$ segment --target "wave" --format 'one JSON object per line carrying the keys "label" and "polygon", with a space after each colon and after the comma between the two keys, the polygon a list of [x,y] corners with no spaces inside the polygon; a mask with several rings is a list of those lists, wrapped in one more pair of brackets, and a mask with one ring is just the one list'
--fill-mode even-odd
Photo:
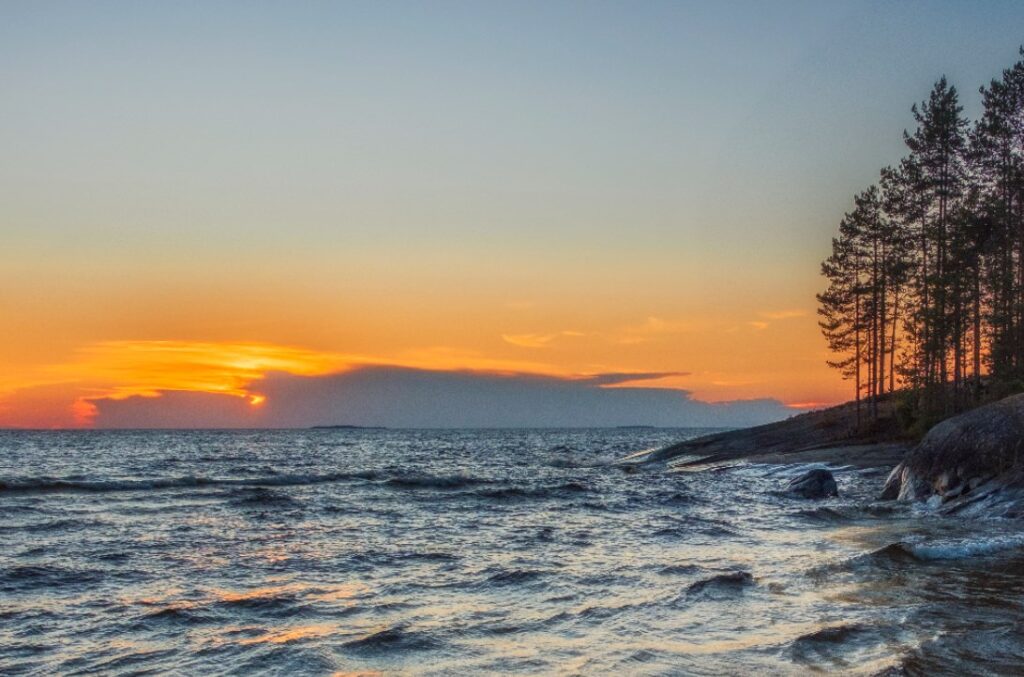
{"label": "wave", "polygon": [[647,606],[645,603],[625,603],[620,605],[595,605],[586,607],[582,609],[575,614],[577,618],[595,621],[603,621],[628,611]]}
{"label": "wave", "polygon": [[[884,643],[893,637],[893,629],[886,627],[875,627],[860,623],[846,623],[826,627],[801,635],[790,643],[789,651],[793,659],[799,664],[825,671],[849,665],[851,656],[864,651],[867,647]],[[884,672],[876,674],[890,674]]]}
{"label": "wave", "polygon": [[816,508],[802,509],[792,514],[797,517],[808,521],[820,523],[832,523],[849,521],[855,518],[843,510],[826,506],[821,506]]}
{"label": "wave", "polygon": [[271,506],[278,507],[297,506],[302,505],[299,501],[284,493],[262,486],[240,488],[230,503],[240,507],[262,507]]}
{"label": "wave", "polygon": [[686,592],[689,596],[713,593],[736,593],[746,588],[754,585],[754,577],[747,571],[734,571],[717,575],[697,581],[689,586]]}
{"label": "wave", "polygon": [[660,568],[657,572],[658,574],[666,576],[683,575],[691,575],[697,573],[701,570],[701,566],[690,564],[686,564],[682,565],[668,565]]}
{"label": "wave", "polygon": [[677,491],[664,497],[660,502],[664,505],[683,506],[698,504],[706,502],[704,500],[693,495]]}
{"label": "wave", "polygon": [[345,643],[341,646],[351,651],[373,653],[388,651],[430,650],[438,647],[441,642],[427,633],[410,631],[400,624]]}
{"label": "wave", "polygon": [[813,577],[824,577],[833,572],[855,569],[867,566],[909,565],[934,561],[953,561],[993,555],[1002,552],[1024,549],[1024,534],[1009,534],[969,539],[922,541],[918,542],[898,541],[848,559],[816,567],[806,573]]}
{"label": "wave", "polygon": [[543,577],[547,572],[529,569],[502,570],[485,579],[484,584],[493,586],[516,585],[533,581]]}
{"label": "wave", "polygon": [[77,585],[94,584],[103,578],[103,573],[97,570],[85,569],[73,569],[52,565],[23,565],[0,569],[0,592],[24,592],[41,588],[52,588]]}
{"label": "wave", "polygon": [[198,476],[186,476],[171,478],[85,480],[79,479],[45,477],[8,479],[0,480],[0,494],[18,494],[76,492],[90,492],[99,493],[218,487],[264,487],[297,486],[357,481],[378,482],[393,488],[406,489],[457,489],[493,483],[489,480],[462,475],[440,476],[425,474],[410,474],[388,475],[372,471],[317,474],[274,474],[256,477],[240,478],[218,478]]}
{"label": "wave", "polygon": [[863,505],[835,507],[831,506],[823,506],[801,509],[792,513],[793,517],[809,522],[823,524],[837,524],[863,520],[872,520],[889,517],[898,512],[903,506],[875,504],[871,505]]}
{"label": "wave", "polygon": [[403,562],[454,562],[461,559],[459,555],[452,553],[440,551],[415,551],[411,552],[386,552],[362,553],[361,557],[378,564],[393,564]]}
{"label": "wave", "polygon": [[680,538],[684,539],[699,536],[730,538],[740,536],[739,532],[725,524],[716,520],[691,515],[684,518],[684,520],[658,529],[650,533],[653,537],[662,538]]}
{"label": "wave", "polygon": [[24,525],[0,525],[0,533],[8,533],[12,534],[23,533],[42,533],[54,531],[68,531],[78,529],[93,528],[105,526],[108,522],[92,519],[87,520],[70,518],[64,519],[59,518],[48,521],[40,522]]}
{"label": "wave", "polygon": [[215,618],[206,614],[198,613],[192,609],[180,606],[169,606],[143,614],[141,621],[146,622],[155,621],[177,623],[189,625],[207,623],[212,621]]}
{"label": "wave", "polygon": [[568,449],[563,448],[566,455],[553,455],[548,457],[543,463],[549,467],[563,469],[584,469],[601,468],[611,465],[612,461],[605,459],[600,459],[586,458],[570,453]]}
{"label": "wave", "polygon": [[458,489],[481,485],[492,484],[493,480],[480,478],[459,474],[444,476],[438,476],[427,474],[410,474],[390,477],[385,479],[384,483],[392,487],[407,489]]}
{"label": "wave", "polygon": [[516,487],[506,487],[490,489],[484,489],[473,492],[471,496],[487,499],[498,500],[543,499],[558,497],[567,494],[583,494],[591,491],[590,487],[577,482],[567,482],[562,484],[536,487],[532,488]]}
{"label": "wave", "polygon": [[793,640],[793,647],[820,645],[826,645],[842,643],[863,635],[868,632],[868,628],[862,624],[852,623],[825,627],[813,632],[802,635]]}
{"label": "wave", "polygon": [[939,541],[916,543],[899,543],[895,545],[905,550],[914,558],[925,561],[936,560],[956,560],[989,555],[1004,551],[1024,548],[1024,534],[1013,534],[984,538],[949,541]]}
{"label": "wave", "polygon": [[175,478],[161,478],[130,480],[86,480],[51,478],[35,478],[0,480],[0,493],[84,492],[113,492],[142,491],[158,489],[195,488],[214,486],[239,486],[246,487],[289,486],[359,480],[374,480],[374,473],[358,473],[302,474],[287,474],[248,478],[213,478],[197,476],[187,476]]}

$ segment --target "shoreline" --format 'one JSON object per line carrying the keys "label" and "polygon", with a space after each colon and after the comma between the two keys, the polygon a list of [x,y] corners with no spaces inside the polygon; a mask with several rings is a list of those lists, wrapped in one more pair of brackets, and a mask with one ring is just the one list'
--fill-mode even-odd
{"label": "shoreline", "polygon": [[782,452],[722,454],[693,458],[681,457],[674,462],[668,462],[669,470],[675,472],[691,472],[740,463],[775,465],[802,464],[813,464],[817,463],[838,467],[851,467],[859,469],[871,469],[876,468],[890,470],[901,462],[912,447],[904,443],[892,442],[888,443],[880,442],[865,444],[849,444]]}
{"label": "shoreline", "polygon": [[797,415],[785,420],[754,427],[718,432],[687,440],[662,448],[638,453],[620,460],[625,465],[662,463],[674,470],[693,470],[738,462],[757,463],[815,463],[862,468],[893,467],[899,464],[914,445],[911,441],[902,439],[896,422],[891,398],[879,402],[881,416],[867,432],[858,426],[856,405],[851,403]]}

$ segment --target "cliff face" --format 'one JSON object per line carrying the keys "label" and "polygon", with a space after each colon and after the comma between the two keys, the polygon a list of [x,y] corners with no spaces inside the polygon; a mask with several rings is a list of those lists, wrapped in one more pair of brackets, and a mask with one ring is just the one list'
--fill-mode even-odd
{"label": "cliff face", "polygon": [[1024,393],[961,414],[936,425],[890,474],[882,494],[882,499],[919,500],[933,500],[949,511],[959,510],[972,505],[978,507],[982,502],[999,504],[998,514],[1009,515],[1017,513],[1018,494],[1024,495]]}

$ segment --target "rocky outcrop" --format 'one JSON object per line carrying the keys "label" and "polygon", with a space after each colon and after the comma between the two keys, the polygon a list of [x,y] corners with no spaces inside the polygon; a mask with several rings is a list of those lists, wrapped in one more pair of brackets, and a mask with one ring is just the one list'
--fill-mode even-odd
{"label": "rocky outcrop", "polygon": [[837,484],[832,473],[824,469],[814,469],[790,481],[784,491],[788,495],[808,499],[817,499],[838,496],[838,489]]}
{"label": "rocky outcrop", "polygon": [[878,465],[875,451],[883,450],[887,459],[883,465],[889,465],[903,455],[902,447],[895,455],[891,452],[902,446],[895,442],[900,435],[894,411],[894,396],[884,396],[878,402],[879,418],[869,426],[860,426],[857,405],[852,403],[798,415],[780,422],[744,429],[719,432],[675,444],[664,448],[639,452],[621,460],[623,464],[665,463],[674,467],[688,467],[726,463],[741,459],[749,460],[760,456],[764,462],[780,463],[807,462],[790,457],[841,447],[847,450],[841,463],[869,467]]}
{"label": "rocky outcrop", "polygon": [[1024,492],[1024,394],[1010,397],[956,416],[936,425],[892,472],[886,482],[882,495],[884,500],[931,500],[950,509],[959,509],[983,500],[1001,505],[1001,513],[1006,515],[1010,507],[1006,499]]}

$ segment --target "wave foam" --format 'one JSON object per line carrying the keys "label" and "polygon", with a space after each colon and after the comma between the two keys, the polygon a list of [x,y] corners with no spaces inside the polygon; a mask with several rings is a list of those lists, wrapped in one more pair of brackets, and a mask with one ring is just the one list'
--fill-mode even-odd
{"label": "wave foam", "polygon": [[903,544],[914,557],[923,560],[955,560],[987,555],[1008,550],[1018,549],[1024,547],[1024,534],[1014,534],[977,539],[968,539],[957,541],[918,543],[914,544]]}

